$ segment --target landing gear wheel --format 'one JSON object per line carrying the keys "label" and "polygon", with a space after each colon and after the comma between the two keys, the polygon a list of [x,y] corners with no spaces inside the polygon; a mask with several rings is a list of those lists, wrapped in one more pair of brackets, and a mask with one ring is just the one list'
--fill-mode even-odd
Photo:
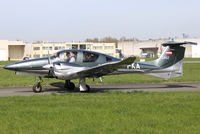
{"label": "landing gear wheel", "polygon": [[43,77],[39,76],[39,79],[37,84],[33,86],[33,92],[38,93],[40,93],[42,90],[41,82],[42,78]]}
{"label": "landing gear wheel", "polygon": [[33,86],[33,92],[38,93],[40,93],[42,90],[42,86],[39,84],[37,84]]}
{"label": "landing gear wheel", "polygon": [[71,82],[66,82],[64,86],[67,90],[73,91],[75,88],[75,84]]}
{"label": "landing gear wheel", "polygon": [[86,85],[87,90],[86,91],[86,92],[90,92],[90,86],[88,85]]}

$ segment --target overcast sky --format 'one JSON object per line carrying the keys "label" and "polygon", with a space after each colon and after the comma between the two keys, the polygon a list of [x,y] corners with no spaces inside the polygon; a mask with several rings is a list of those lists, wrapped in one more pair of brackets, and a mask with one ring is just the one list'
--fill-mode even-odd
{"label": "overcast sky", "polygon": [[53,41],[83,41],[87,38],[92,38],[96,37],[101,38],[106,36],[110,36],[118,38],[122,36],[130,37],[135,37],[141,39],[174,37],[176,36],[181,37],[183,33],[189,34],[192,37],[200,37],[200,0],[0,0],[0,39],[32,41],[42,40]]}

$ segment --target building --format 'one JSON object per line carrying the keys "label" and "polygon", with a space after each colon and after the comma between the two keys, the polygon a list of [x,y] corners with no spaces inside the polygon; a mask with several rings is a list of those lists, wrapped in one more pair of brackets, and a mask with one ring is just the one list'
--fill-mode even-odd
{"label": "building", "polygon": [[0,40],[0,61],[15,60],[22,60],[25,56],[26,52],[25,54],[25,50],[27,50],[28,49],[26,43],[25,43],[22,41],[12,41],[4,40]]}
{"label": "building", "polygon": [[[157,39],[155,40],[146,40],[136,41],[120,42],[118,43],[118,47],[117,49],[121,51],[121,53],[124,57],[128,57],[133,55],[138,57],[147,58],[158,57],[161,55],[165,48],[160,44],[171,41],[171,39]],[[186,38],[188,39],[175,39],[175,41],[180,42],[186,41],[195,42],[199,44],[197,46],[191,45],[185,45],[186,48],[185,57],[200,58],[200,39]]]}
{"label": "building", "polygon": [[81,49],[94,51],[107,54],[116,57],[118,57],[118,54],[116,52],[116,47],[115,43],[89,43],[79,42],[77,43],[73,42],[67,43],[69,42],[55,42],[57,43],[51,42],[46,42],[30,43],[26,43],[22,41],[16,41],[0,40],[0,61],[15,60],[22,60],[27,57],[30,58],[37,58],[46,57],[50,54],[56,53],[58,51],[65,49]]}
{"label": "building", "polygon": [[[164,49],[165,49],[161,44],[165,42],[171,41],[171,39],[158,39],[154,40],[131,41],[118,42],[118,47],[116,50],[116,44],[114,43],[99,43],[77,42],[46,42],[30,43],[26,43],[22,41],[16,41],[0,40],[0,61],[15,60],[22,60],[26,57],[31,58],[37,58],[46,57],[50,54],[56,53],[58,51],[65,49],[82,49],[87,50],[94,51],[110,55],[118,58],[119,56],[119,51],[124,57],[128,57],[133,55],[138,57],[147,58],[160,56]],[[176,39],[174,40],[178,42],[189,41],[198,43],[199,45],[196,46],[192,45],[185,45],[186,48],[185,57],[200,58],[200,39],[198,38],[188,38],[186,39]]]}
{"label": "building", "polygon": [[115,43],[95,43],[79,42],[77,43],[73,42],[67,43],[69,42],[55,42],[57,43],[51,42],[53,43],[47,42],[41,42],[37,43],[33,43],[32,46],[32,57],[35,58],[47,57],[50,54],[56,53],[57,51],[65,49],[80,49],[94,51],[110,55],[116,57],[118,57],[118,54],[116,52],[116,47]]}
{"label": "building", "polygon": [[187,41],[191,42],[195,42],[199,45],[184,45],[186,48],[185,57],[196,58],[200,58],[200,38],[189,38],[187,39],[176,39],[177,42]]}

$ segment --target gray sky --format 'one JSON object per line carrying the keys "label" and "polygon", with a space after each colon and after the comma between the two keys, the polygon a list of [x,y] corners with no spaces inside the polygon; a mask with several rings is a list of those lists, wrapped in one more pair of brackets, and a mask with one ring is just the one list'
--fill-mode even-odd
{"label": "gray sky", "polygon": [[85,38],[92,38],[96,37],[101,38],[106,36],[110,36],[118,38],[122,36],[131,37],[136,37],[140,39],[159,38],[174,37],[176,36],[181,37],[182,33],[188,34],[192,37],[200,37],[200,0],[69,0],[0,0],[0,39],[32,41],[42,40],[55,41],[84,41]]}

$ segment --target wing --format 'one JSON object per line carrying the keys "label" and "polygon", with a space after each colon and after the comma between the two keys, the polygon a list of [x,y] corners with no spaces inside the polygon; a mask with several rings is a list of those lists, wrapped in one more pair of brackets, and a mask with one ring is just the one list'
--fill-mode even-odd
{"label": "wing", "polygon": [[81,77],[100,77],[104,75],[106,75],[115,71],[123,65],[126,65],[131,64],[135,61],[136,57],[130,57],[121,61],[111,62],[107,63],[97,66],[89,68],[86,69],[79,72],[76,73]]}

